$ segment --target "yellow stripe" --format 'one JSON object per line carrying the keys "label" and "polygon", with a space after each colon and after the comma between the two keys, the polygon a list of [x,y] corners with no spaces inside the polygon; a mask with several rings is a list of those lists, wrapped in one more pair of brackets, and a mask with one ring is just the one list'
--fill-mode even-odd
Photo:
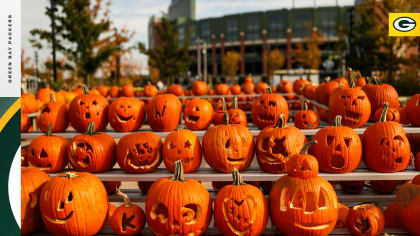
{"label": "yellow stripe", "polygon": [[21,100],[19,97],[18,101],[17,99],[14,104],[10,107],[9,108],[0,119],[0,132],[2,131],[4,127],[16,112],[20,109],[21,105]]}

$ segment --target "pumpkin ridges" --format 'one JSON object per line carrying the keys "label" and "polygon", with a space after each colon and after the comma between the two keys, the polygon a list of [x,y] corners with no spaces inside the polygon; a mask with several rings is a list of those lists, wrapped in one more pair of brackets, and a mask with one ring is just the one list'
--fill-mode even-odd
{"label": "pumpkin ridges", "polygon": [[365,235],[377,235],[381,234],[384,228],[384,216],[379,208],[372,204],[364,204],[351,207],[348,213],[346,223],[348,228],[352,235],[356,235],[360,236]]}
{"label": "pumpkin ridges", "polygon": [[[420,211],[420,181],[416,181],[412,180],[414,181],[409,181],[402,185],[399,189],[396,195],[396,199],[395,201],[398,205],[398,216],[402,225],[410,234],[415,235],[420,235],[420,224],[418,223],[420,220],[420,215],[418,214]],[[420,175],[418,175],[413,178],[420,179]]]}
{"label": "pumpkin ridges", "polygon": [[[212,122],[213,120],[214,115],[214,111],[212,105],[206,100],[197,98],[193,98],[187,102],[184,108],[184,120],[187,127],[191,130],[204,130],[208,128]],[[196,110],[198,109],[199,111]]]}
{"label": "pumpkin ridges", "polygon": [[50,101],[42,106],[38,111],[36,119],[37,125],[41,131],[46,132],[48,126],[51,122],[53,124],[52,131],[55,132],[62,132],[66,130],[68,126],[69,122],[68,117],[68,110],[65,104],[60,102],[56,102],[54,93],[50,93]]}
{"label": "pumpkin ridges", "polygon": [[117,194],[123,198],[124,204],[115,209],[111,219],[111,224],[113,231],[119,235],[136,235],[142,231],[144,227],[145,223],[145,215],[143,209],[136,205],[132,204],[130,200],[126,194],[117,189]]}
{"label": "pumpkin ridges", "polygon": [[179,123],[181,112],[182,106],[180,100],[175,95],[171,94],[162,94],[154,97],[148,105],[147,110],[147,118],[150,126],[152,130],[160,132],[166,132],[175,130]]}
{"label": "pumpkin ridges", "polygon": [[120,97],[113,101],[109,107],[107,116],[110,124],[113,129],[118,132],[126,132],[135,131],[139,129],[142,125],[145,119],[146,107],[144,102],[131,97]]}

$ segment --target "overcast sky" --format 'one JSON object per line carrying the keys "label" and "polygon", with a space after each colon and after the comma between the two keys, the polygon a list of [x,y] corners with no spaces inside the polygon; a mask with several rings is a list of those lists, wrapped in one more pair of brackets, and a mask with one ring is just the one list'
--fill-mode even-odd
{"label": "overcast sky", "polygon": [[[116,27],[120,28],[124,26],[130,30],[136,33],[130,43],[133,44],[140,41],[147,44],[147,27],[150,16],[155,15],[161,15],[161,12],[166,12],[171,1],[169,0],[112,0],[111,12],[110,16]],[[216,17],[230,14],[286,8],[292,8],[293,0],[196,0],[196,18],[201,19],[211,17]],[[39,28],[49,29],[50,19],[45,14],[45,9],[49,4],[50,0],[22,0],[22,46],[25,50],[25,55],[32,57],[35,53],[27,39],[31,38],[30,33],[30,29]],[[295,0],[295,8],[302,7],[322,6],[331,6],[337,3],[341,6],[346,5],[353,5],[354,0]],[[45,60],[50,54],[50,50],[46,48],[39,52],[40,61]],[[134,57],[139,60],[145,60],[143,55],[138,54]]]}

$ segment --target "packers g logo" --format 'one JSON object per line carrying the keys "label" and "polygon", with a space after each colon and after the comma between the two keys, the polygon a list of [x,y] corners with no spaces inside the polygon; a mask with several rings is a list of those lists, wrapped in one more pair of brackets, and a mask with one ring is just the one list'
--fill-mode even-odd
{"label": "packers g logo", "polygon": [[416,26],[416,21],[411,18],[407,17],[400,17],[394,21],[393,26],[396,30],[403,32],[407,32],[413,30]]}
{"label": "packers g logo", "polygon": [[417,25],[420,24],[420,13],[389,13],[389,36],[420,36],[420,26]]}

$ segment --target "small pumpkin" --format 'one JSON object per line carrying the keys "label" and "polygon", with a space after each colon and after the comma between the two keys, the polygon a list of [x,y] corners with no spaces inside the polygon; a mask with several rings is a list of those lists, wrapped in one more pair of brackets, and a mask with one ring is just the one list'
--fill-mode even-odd
{"label": "small pumpkin", "polygon": [[67,128],[69,123],[68,118],[68,110],[65,104],[60,102],[56,102],[55,97],[53,93],[51,93],[50,101],[42,106],[38,112],[36,119],[37,125],[41,131],[46,132],[50,124],[52,123],[51,132],[64,132]]}
{"label": "small pumpkin", "polygon": [[160,132],[166,132],[175,130],[178,125],[180,118],[182,106],[180,101],[175,95],[171,94],[161,94],[163,95],[158,95],[153,98],[147,107],[147,116],[149,124],[152,130]]}
{"label": "small pumpkin", "polygon": [[303,90],[303,94],[307,99],[314,100],[316,99],[316,95],[315,92],[318,86],[319,85],[311,82],[307,84],[306,84]]}
{"label": "small pumpkin", "polygon": [[350,231],[352,235],[363,236],[373,236],[381,234],[384,228],[385,222],[384,216],[379,208],[372,204],[362,204],[351,207],[348,213],[346,222],[348,230]]}
{"label": "small pumpkin", "polygon": [[107,194],[112,194],[116,192],[116,188],[117,190],[121,185],[121,181],[103,181],[104,186],[106,190]]}
{"label": "small pumpkin", "polygon": [[102,96],[107,97],[109,93],[109,88],[107,86],[103,85],[100,85],[97,87],[96,88]]}
{"label": "small pumpkin", "polygon": [[109,108],[108,113],[108,119],[111,126],[115,131],[120,132],[130,132],[138,130],[141,126],[145,118],[145,106],[144,102],[131,97],[121,97],[113,101]]}
{"label": "small pumpkin", "polygon": [[215,113],[213,119],[213,124],[215,125],[219,125],[224,123],[224,112],[225,114],[228,110],[226,104],[225,98],[224,97],[220,97],[221,104],[221,108],[219,109],[218,110],[216,106]]}
{"label": "small pumpkin", "polygon": [[309,81],[304,79],[301,77],[299,78],[293,82],[293,91],[298,94],[301,95],[303,95],[303,90],[305,86],[309,83]]}
{"label": "small pumpkin", "polygon": [[118,97],[120,92],[120,90],[119,86],[115,85],[113,86],[111,86],[110,91],[110,93],[109,91],[111,97],[114,98]]}
{"label": "small pumpkin", "polygon": [[278,85],[278,87],[277,88],[280,93],[284,93],[289,94],[291,95],[285,95],[284,97],[288,100],[294,99],[295,96],[293,94],[293,84],[290,80],[284,79],[282,79]]}
{"label": "small pumpkin", "polygon": [[242,85],[241,87],[242,91],[246,94],[250,94],[254,93],[255,86],[252,80],[252,78],[248,77],[249,78],[251,79],[245,80],[245,81]]}
{"label": "small pumpkin", "polygon": [[244,111],[238,108],[238,99],[236,96],[233,100],[232,108],[228,110],[229,116],[229,123],[232,124],[236,124],[240,125],[247,126],[247,119],[246,115]]}
{"label": "small pumpkin", "polygon": [[349,210],[349,208],[345,205],[341,203],[338,203],[339,211],[338,219],[336,224],[335,228],[347,228],[346,221]]}
{"label": "small pumpkin", "polygon": [[363,189],[365,185],[365,181],[363,180],[361,181],[340,181],[340,185],[342,190],[346,193],[351,194],[359,194]]}
{"label": "small pumpkin", "polygon": [[398,216],[402,225],[410,234],[415,235],[420,235],[420,213],[419,215],[420,209],[420,175],[416,175],[411,182],[409,181],[402,185],[399,189],[396,196],[396,201],[398,205]]}
{"label": "small pumpkin", "polygon": [[402,226],[398,217],[398,206],[397,202],[393,202],[385,209],[383,213],[385,221],[385,228],[402,228]]}
{"label": "small pumpkin", "polygon": [[282,113],[285,117],[285,119],[287,122],[289,114],[289,110],[287,102],[280,94],[275,94],[271,93],[271,88],[267,88],[267,93],[261,95],[254,100],[252,107],[252,118],[253,122],[258,128],[262,129],[268,126],[271,126],[277,124],[278,115]]}
{"label": "small pumpkin", "polygon": [[158,95],[158,91],[157,87],[149,82],[145,87],[144,85],[144,90],[143,92],[144,96],[149,97],[153,97]]}
{"label": "small pumpkin", "polygon": [[206,94],[208,89],[206,82],[199,80],[195,80],[192,86],[192,91],[195,96],[202,96]]}
{"label": "small pumpkin", "polygon": [[121,95],[124,97],[133,97],[134,95],[134,88],[133,84],[124,84],[122,87],[121,91]]}
{"label": "small pumpkin", "polygon": [[99,133],[95,132],[95,123],[90,121],[87,132],[83,134],[77,135],[73,137],[70,143],[68,151],[68,158],[73,168],[79,171],[97,173],[106,171],[112,168],[115,164],[115,155],[116,143],[114,139],[109,134],[105,133]]}
{"label": "small pumpkin", "polygon": [[167,90],[167,93],[173,94],[177,96],[182,96],[184,95],[184,91],[182,86],[179,84],[173,84],[169,86]]}
{"label": "small pumpkin", "polygon": [[215,93],[218,95],[224,95],[228,94],[229,88],[230,87],[226,84],[224,83],[220,83],[216,85],[215,88]]}
{"label": "small pumpkin", "polygon": [[213,120],[214,113],[212,105],[206,100],[197,98],[193,98],[187,102],[184,108],[184,120],[187,127],[191,130],[205,130],[209,127]]}
{"label": "small pumpkin", "polygon": [[420,93],[418,94],[416,94],[409,99],[408,100],[405,108],[407,115],[408,119],[413,126],[415,126],[419,127],[420,125]]}
{"label": "small pumpkin", "polygon": [[[400,123],[400,113],[398,108],[389,108],[388,106],[388,110],[386,114],[386,120],[389,121],[394,121]],[[384,107],[383,107],[379,109],[375,112],[373,119],[373,121],[378,122],[382,113],[384,109]]]}
{"label": "small pumpkin", "polygon": [[316,112],[312,111],[313,110],[308,110],[308,104],[305,100],[303,110],[299,111],[295,116],[294,121],[296,127],[300,129],[315,129],[318,127],[319,123],[319,118]]}
{"label": "small pumpkin", "polygon": [[35,97],[33,94],[29,93],[22,93],[21,96],[21,109],[22,113],[33,113],[37,111],[38,111],[39,108]]}
{"label": "small pumpkin", "polygon": [[394,192],[398,184],[398,181],[396,180],[373,180],[369,182],[372,188],[376,193],[385,194],[390,194]]}
{"label": "small pumpkin", "polygon": [[261,82],[257,84],[255,89],[255,93],[259,94],[263,94],[267,92],[267,88],[270,88],[268,87],[272,88],[266,83],[265,82]]}
{"label": "small pumpkin", "polygon": [[24,133],[28,132],[32,124],[31,120],[26,113],[21,112],[21,133]]}
{"label": "small pumpkin", "polygon": [[230,89],[231,93],[235,95],[241,94],[242,90],[241,86],[237,84],[235,84],[231,86]]}

